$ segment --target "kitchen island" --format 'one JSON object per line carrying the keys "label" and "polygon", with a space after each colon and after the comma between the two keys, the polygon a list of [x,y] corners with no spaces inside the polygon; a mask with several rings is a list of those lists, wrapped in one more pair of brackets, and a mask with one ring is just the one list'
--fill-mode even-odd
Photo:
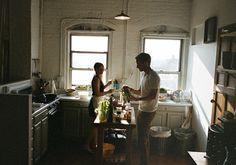
{"label": "kitchen island", "polygon": [[119,122],[114,121],[109,123],[110,122],[100,122],[99,117],[96,118],[94,122],[94,126],[98,129],[97,144],[98,145],[96,149],[96,162],[100,165],[102,165],[104,160],[103,157],[103,152],[104,134],[104,130],[107,129],[125,129],[126,131],[126,147],[123,149],[126,151],[124,151],[126,159],[126,164],[129,165],[131,164],[132,138],[132,132],[133,130],[136,126],[136,121],[135,116],[134,109],[132,106],[131,111],[131,121],[129,122],[126,120],[122,120]]}

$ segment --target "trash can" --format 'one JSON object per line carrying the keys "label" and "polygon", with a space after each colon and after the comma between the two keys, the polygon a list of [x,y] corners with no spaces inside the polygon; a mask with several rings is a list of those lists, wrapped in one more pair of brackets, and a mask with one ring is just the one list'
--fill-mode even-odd
{"label": "trash can", "polygon": [[169,149],[171,133],[171,129],[167,127],[156,126],[152,126],[151,128],[150,126],[150,138],[151,146],[150,148],[152,153],[156,153],[160,155],[166,155],[164,154],[168,153]]}
{"label": "trash can", "polygon": [[179,128],[175,128],[174,131],[175,143],[176,147],[175,145],[175,151],[176,153],[181,155],[182,156],[186,156],[188,154],[187,151],[190,151],[194,149],[194,142],[195,132],[193,130],[189,129]]}

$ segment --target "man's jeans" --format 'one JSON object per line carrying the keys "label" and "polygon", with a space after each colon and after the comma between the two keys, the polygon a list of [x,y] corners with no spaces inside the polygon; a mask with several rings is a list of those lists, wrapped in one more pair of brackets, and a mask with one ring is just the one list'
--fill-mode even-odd
{"label": "man's jeans", "polygon": [[141,165],[148,165],[149,161],[150,144],[149,143],[149,133],[151,121],[152,121],[156,113],[157,112],[146,112],[138,111],[137,120],[137,124],[138,140],[138,144],[140,155],[141,161]]}

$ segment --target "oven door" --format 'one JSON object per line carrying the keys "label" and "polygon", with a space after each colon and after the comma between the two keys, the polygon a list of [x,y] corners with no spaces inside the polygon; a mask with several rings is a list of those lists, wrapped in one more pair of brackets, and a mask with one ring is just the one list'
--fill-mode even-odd
{"label": "oven door", "polygon": [[58,105],[56,106],[49,107],[48,122],[48,136],[49,150],[51,149],[55,149],[61,141],[62,139],[62,112],[60,110]]}

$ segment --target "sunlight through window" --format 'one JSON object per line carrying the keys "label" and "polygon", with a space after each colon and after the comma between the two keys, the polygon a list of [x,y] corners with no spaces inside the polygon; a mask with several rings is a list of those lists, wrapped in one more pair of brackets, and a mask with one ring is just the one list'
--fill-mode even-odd
{"label": "sunlight through window", "polygon": [[174,90],[178,89],[179,84],[180,62],[181,44],[181,40],[179,39],[166,39],[148,38],[144,38],[144,52],[148,53],[151,55],[152,59],[151,66],[154,70],[158,72],[161,79],[161,83],[160,85],[161,87],[169,89]]}
{"label": "sunlight through window", "polygon": [[100,62],[103,63],[105,70],[103,76],[103,81],[107,80],[106,79],[108,50],[108,39],[109,39],[108,35],[104,36],[97,36],[99,35],[94,36],[78,35],[71,35],[71,40],[70,61],[70,75],[71,79],[70,81],[71,86],[89,86],[91,85],[91,81],[94,74],[94,72],[93,67],[96,62]]}

